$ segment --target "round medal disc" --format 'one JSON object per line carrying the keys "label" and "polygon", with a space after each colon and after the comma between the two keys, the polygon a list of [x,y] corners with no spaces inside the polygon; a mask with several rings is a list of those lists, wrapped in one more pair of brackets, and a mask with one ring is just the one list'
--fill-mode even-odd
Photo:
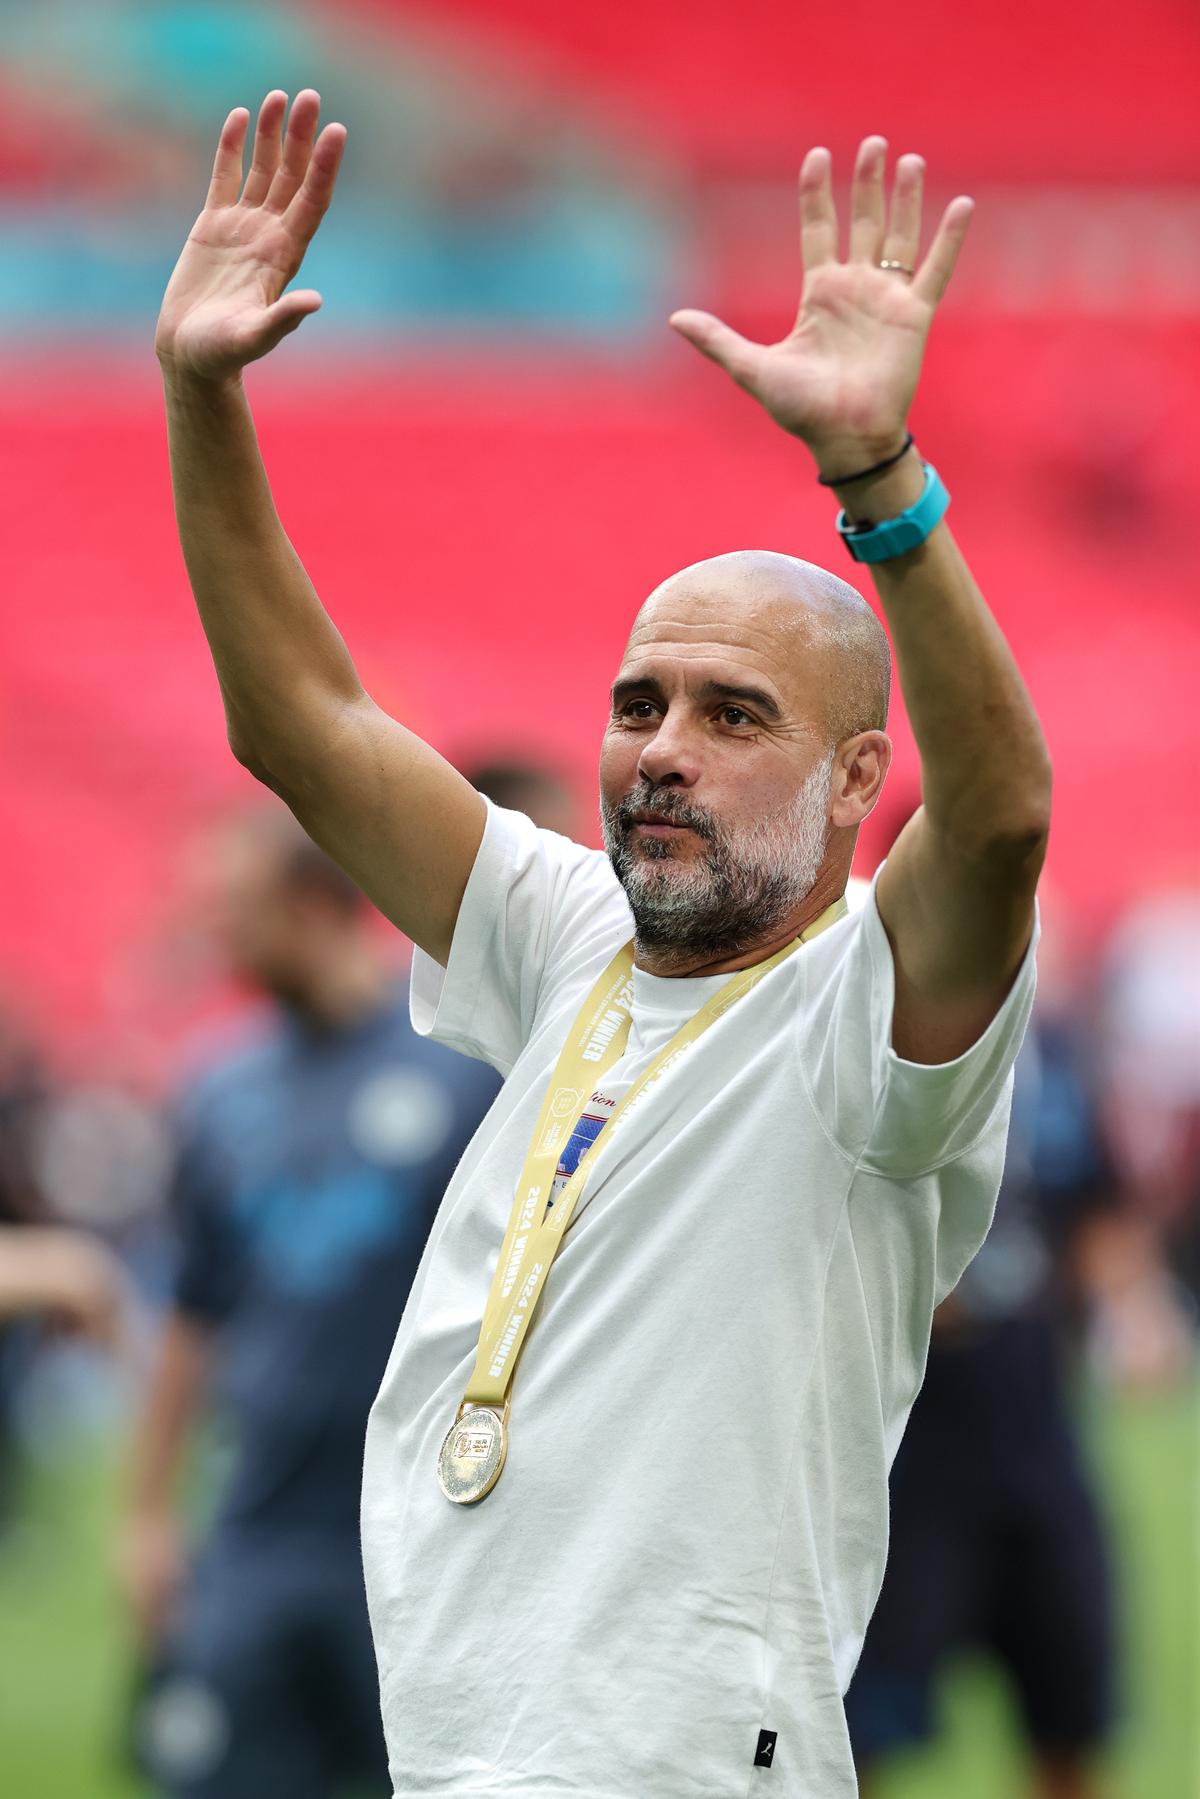
{"label": "round medal disc", "polygon": [[455,1504],[472,1504],[482,1499],[494,1486],[504,1466],[507,1452],[507,1436],[503,1416],[487,1407],[468,1407],[454,1424],[444,1441],[438,1457],[437,1476],[442,1493]]}

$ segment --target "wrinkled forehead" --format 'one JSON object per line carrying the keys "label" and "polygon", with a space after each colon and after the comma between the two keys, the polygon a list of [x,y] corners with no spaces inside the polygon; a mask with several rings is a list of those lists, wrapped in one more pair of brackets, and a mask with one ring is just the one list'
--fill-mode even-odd
{"label": "wrinkled forehead", "polygon": [[729,567],[727,558],[718,558],[673,575],[649,596],[634,621],[622,659],[621,673],[635,672],[639,666],[678,663],[682,674],[690,662],[726,660],[732,668],[751,668],[769,677],[790,704],[806,710],[832,674],[814,605],[796,581],[781,580],[773,570],[754,565]]}

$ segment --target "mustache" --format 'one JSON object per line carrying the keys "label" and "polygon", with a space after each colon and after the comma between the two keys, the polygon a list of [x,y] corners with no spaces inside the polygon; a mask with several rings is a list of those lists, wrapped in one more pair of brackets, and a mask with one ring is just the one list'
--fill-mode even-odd
{"label": "mustache", "polygon": [[704,839],[711,841],[719,834],[716,822],[707,811],[689,804],[673,790],[642,786],[633,790],[623,797],[616,807],[616,818],[622,834],[627,834],[634,824],[638,814],[650,814],[663,822],[691,829]]}

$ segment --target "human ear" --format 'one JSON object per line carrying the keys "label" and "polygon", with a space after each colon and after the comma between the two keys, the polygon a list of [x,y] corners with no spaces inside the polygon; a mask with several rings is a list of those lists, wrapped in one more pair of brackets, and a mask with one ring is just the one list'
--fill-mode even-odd
{"label": "human ear", "polygon": [[880,731],[866,731],[844,740],[835,751],[831,793],[830,819],[834,827],[855,828],[871,813],[880,795],[892,755],[892,745],[886,734]]}

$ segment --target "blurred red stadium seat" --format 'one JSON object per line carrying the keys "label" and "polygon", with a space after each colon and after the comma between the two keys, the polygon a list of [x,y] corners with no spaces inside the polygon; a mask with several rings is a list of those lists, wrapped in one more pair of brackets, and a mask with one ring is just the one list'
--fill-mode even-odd
{"label": "blurred red stadium seat", "polygon": [[1165,0],[1147,0],[1133,13],[1117,0],[1058,0],[1054,6],[1014,8],[1010,0],[981,0],[951,10],[944,0],[858,0],[852,11],[824,4],[781,5],[773,0],[656,0],[619,0],[571,5],[551,0],[349,0],[358,11],[453,41],[456,55],[490,56],[578,93],[594,117],[601,108],[640,137],[669,141],[695,173],[777,175],[812,141],[846,151],[868,129],[892,134],[896,150],[918,148],[958,180],[1194,181],[1197,167],[1196,87],[1200,64],[1200,20],[1195,9]]}
{"label": "blurred red stadium seat", "polygon": [[[688,229],[678,302],[714,306],[750,332],[781,326],[797,269],[790,196],[780,194],[807,144],[826,140],[845,159],[864,128],[925,152],[933,180],[987,194],[934,345],[914,424],[955,495],[951,518],[1016,649],[1046,721],[1058,772],[1051,872],[1085,937],[1102,929],[1131,894],[1195,867],[1195,825],[1180,808],[1200,667],[1190,522],[1200,473],[1191,402],[1200,374],[1195,198],[1200,14],[1162,0],[1137,11],[1074,0],[1020,15],[1000,0],[950,12],[945,0],[863,0],[852,16],[828,7],[694,0],[567,6],[548,0],[323,0],[334,27],[346,4],[396,36],[397,67],[416,36],[549,97],[608,147],[627,142],[631,184],[676,172]],[[803,457],[666,333],[602,357],[460,340],[406,362],[391,351],[280,356],[249,378],[282,515],[378,698],[450,752],[521,744],[566,758],[590,783],[608,679],[634,606],[663,574],[697,557],[752,542],[842,566],[827,499],[812,483]],[[171,905],[171,862],[190,823],[250,786],[225,751],[220,705],[175,542],[158,387],[148,347],[132,362],[80,346],[33,361],[10,349],[0,385],[0,469],[10,516],[0,682],[1,969],[24,980],[63,1030],[85,1030],[104,1017],[113,957]],[[29,95],[0,96],[0,183],[18,200],[121,176],[120,148],[95,142],[86,104],[50,152]],[[914,780],[912,751],[899,718],[897,790]],[[864,834],[863,864],[877,856],[883,823]]]}
{"label": "blurred red stadium seat", "polygon": [[[813,484],[805,457],[666,335],[653,364],[507,363],[460,354],[417,370],[379,360],[326,367],[296,383],[284,360],[249,377],[281,513],[377,698],[450,752],[500,743],[563,756],[590,784],[612,668],[638,600],[673,567],[739,544],[776,546],[843,569],[826,495]],[[951,518],[1014,645],[1045,719],[1058,770],[1051,872],[1085,937],[1108,922],[1128,895],[1183,869],[1191,826],[1181,811],[1200,670],[1188,503],[1200,475],[1186,397],[1200,378],[1200,341],[1186,324],[1134,333],[1129,326],[967,321],[949,314],[940,328],[915,423],[955,494]],[[6,854],[0,908],[4,961],[29,979],[66,1026],[96,1021],[113,951],[169,904],[170,864],[187,825],[249,784],[225,750],[220,704],[175,542],[157,385],[146,358],[126,370],[4,371],[0,467],[10,510],[5,649],[0,677],[0,822]],[[897,790],[915,776],[906,730],[898,716]]]}

